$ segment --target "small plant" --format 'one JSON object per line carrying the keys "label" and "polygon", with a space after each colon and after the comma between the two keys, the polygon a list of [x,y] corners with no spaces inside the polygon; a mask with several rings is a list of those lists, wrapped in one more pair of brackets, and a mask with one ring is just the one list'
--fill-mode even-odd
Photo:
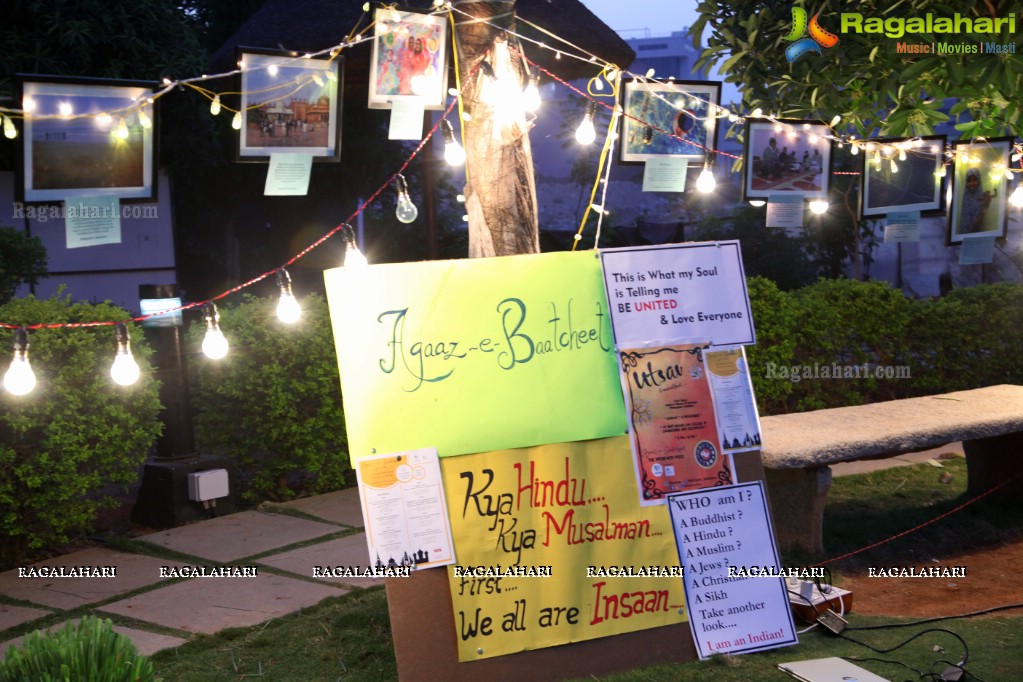
{"label": "small plant", "polygon": [[36,631],[28,634],[22,645],[10,648],[0,666],[0,682],[143,682],[154,679],[153,667],[148,658],[140,654],[130,639],[114,631],[111,621],[99,619],[94,616],[86,616],[76,623],[70,623],[58,631],[47,633]]}

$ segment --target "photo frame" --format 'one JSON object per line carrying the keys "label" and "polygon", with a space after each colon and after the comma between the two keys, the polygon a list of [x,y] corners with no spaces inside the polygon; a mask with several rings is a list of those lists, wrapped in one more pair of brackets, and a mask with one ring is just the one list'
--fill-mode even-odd
{"label": "photo frame", "polygon": [[702,164],[707,154],[717,151],[717,117],[712,113],[720,105],[721,81],[674,81],[670,83],[651,82],[645,79],[628,78],[622,80],[621,103],[623,110],[619,161],[624,164],[645,163],[649,158],[660,157],[686,158],[691,164]]}
{"label": "photo frame", "polygon": [[984,233],[1003,240],[1007,234],[1008,208],[1007,202],[1010,180],[1005,177],[1005,171],[1009,167],[1014,138],[1004,137],[975,142],[957,141],[952,144],[954,169],[946,194],[949,206],[947,225],[947,244],[962,244],[964,234],[975,234]]}
{"label": "photo frame", "polygon": [[374,109],[390,109],[393,103],[402,100],[421,99],[426,110],[443,110],[447,89],[447,57],[448,25],[444,16],[382,8],[375,11],[374,34],[369,72],[368,107]]}
{"label": "photo frame", "polygon": [[[861,217],[881,216],[896,211],[918,211],[923,214],[943,214],[945,210],[945,176],[940,172],[944,164],[947,138],[944,134],[912,138],[896,138],[873,140],[875,144],[893,151],[889,154],[881,151],[863,153],[862,184],[860,195],[860,207]],[[905,153],[905,158],[901,159],[895,149],[902,149]]]}
{"label": "photo frame", "polygon": [[745,134],[743,199],[767,199],[776,194],[799,196],[807,200],[827,200],[830,182],[833,142],[830,136],[831,128],[821,121],[747,119]]}
{"label": "photo frame", "polygon": [[18,188],[19,198],[26,203],[54,203],[83,197],[114,196],[122,201],[148,202],[156,199],[156,114],[153,98],[157,84],[145,81],[39,76],[18,74],[19,95],[24,115]]}
{"label": "photo frame", "polygon": [[241,69],[240,106],[242,125],[238,137],[236,160],[240,162],[268,162],[272,153],[311,154],[315,162],[336,162],[340,160],[340,127],[342,81],[341,56],[330,59],[325,56],[317,58],[297,57],[293,53],[239,47],[239,64]]}

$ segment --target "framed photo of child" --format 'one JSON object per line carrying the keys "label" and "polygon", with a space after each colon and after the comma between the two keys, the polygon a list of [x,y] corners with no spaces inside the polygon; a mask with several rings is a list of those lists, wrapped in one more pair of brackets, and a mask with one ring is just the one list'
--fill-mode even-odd
{"label": "framed photo of child", "polygon": [[1013,138],[1005,137],[975,142],[959,141],[952,143],[954,170],[947,192],[949,206],[947,240],[949,245],[962,243],[964,234],[984,233],[1003,240],[1007,233],[1007,197],[1010,180],[1005,176],[1010,163]]}

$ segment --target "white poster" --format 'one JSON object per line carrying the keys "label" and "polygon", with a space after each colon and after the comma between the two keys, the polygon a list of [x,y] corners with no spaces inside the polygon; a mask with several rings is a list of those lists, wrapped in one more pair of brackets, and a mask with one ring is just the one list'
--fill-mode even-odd
{"label": "white poster", "polygon": [[644,344],[697,338],[706,339],[714,346],[755,343],[755,334],[739,244],[736,240],[719,242],[690,243],[602,250],[600,252],[615,341],[619,348],[640,346]]}
{"label": "white poster", "polygon": [[733,348],[706,352],[706,366],[711,389],[720,442],[724,452],[738,452],[759,449],[761,445],[760,422],[744,348],[740,346]]}
{"label": "white poster", "polygon": [[370,563],[373,568],[393,568],[399,566],[411,566],[418,570],[455,562],[449,518],[447,514],[438,456],[435,447],[392,454],[368,456],[358,460],[356,471],[365,524]]}

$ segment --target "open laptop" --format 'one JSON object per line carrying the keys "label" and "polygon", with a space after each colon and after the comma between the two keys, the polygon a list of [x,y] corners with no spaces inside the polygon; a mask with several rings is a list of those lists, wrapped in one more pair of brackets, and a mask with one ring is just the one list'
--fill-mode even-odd
{"label": "open laptop", "polygon": [[804,682],[891,682],[886,679],[838,657],[825,658],[783,663],[779,663],[777,667],[781,670]]}

